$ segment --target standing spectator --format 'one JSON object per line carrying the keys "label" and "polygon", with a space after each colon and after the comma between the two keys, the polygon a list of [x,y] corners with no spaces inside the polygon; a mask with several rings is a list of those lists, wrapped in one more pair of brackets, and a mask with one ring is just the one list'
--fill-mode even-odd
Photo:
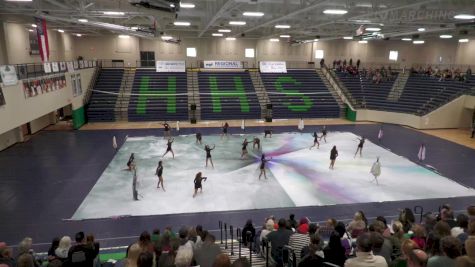
{"label": "standing spectator", "polygon": [[328,244],[324,249],[324,255],[325,261],[339,266],[343,266],[345,262],[346,258],[345,253],[345,249],[341,244],[340,236],[337,232],[333,232],[330,236],[329,242]]}
{"label": "standing spectator", "polygon": [[463,244],[468,237],[468,221],[469,219],[467,215],[463,214],[459,214],[456,219],[457,225],[457,226],[452,228],[451,231],[451,236],[458,238],[461,243]]}
{"label": "standing spectator", "polygon": [[294,214],[290,214],[289,218],[288,223],[289,224],[291,228],[296,229],[297,229],[298,224],[296,220],[295,221],[295,216]]}
{"label": "standing spectator", "polygon": [[12,252],[11,248],[8,247],[6,243],[2,242],[0,242],[0,264],[3,264],[9,266],[7,267],[11,267],[15,266],[15,261],[12,256]]}
{"label": "standing spectator", "polygon": [[371,235],[368,233],[362,233],[357,239],[357,247],[356,258],[352,258],[347,260],[344,265],[346,267],[366,267],[370,266],[377,267],[387,267],[388,265],[383,257],[375,255],[373,255],[372,250],[373,245],[371,241]]}
{"label": "standing spectator", "polygon": [[137,263],[139,256],[142,252],[142,250],[138,244],[139,243],[135,243],[131,245],[127,251],[126,257],[125,259],[120,261],[115,264],[115,267],[137,267]]}
{"label": "standing spectator", "polygon": [[353,219],[350,223],[347,228],[347,231],[350,232],[351,236],[351,237],[355,238],[362,233],[366,231],[367,223],[367,221],[365,217],[363,212],[359,211],[357,212],[356,212]]}
{"label": "standing spectator", "polygon": [[[55,251],[58,247],[60,242],[60,238],[59,237],[55,237],[52,241],[52,243],[48,251],[48,261],[52,261],[57,258]],[[66,254],[67,256],[67,251]]]}
{"label": "standing spectator", "polygon": [[153,253],[155,249],[153,244],[151,240],[151,237],[148,231],[143,231],[145,232],[142,232],[139,238],[139,242],[138,243],[141,248],[143,252],[147,251],[151,253]]}
{"label": "standing spectator", "polygon": [[324,261],[320,245],[321,241],[320,238],[318,234],[312,234],[310,240],[309,249],[309,253],[304,257],[303,257],[298,265],[298,267],[317,267],[324,266],[323,263]]}
{"label": "standing spectator", "polygon": [[412,227],[415,221],[415,218],[413,213],[411,209],[407,208],[406,208],[401,211],[401,212],[398,219],[403,225],[404,232],[406,232],[407,233]]}
{"label": "standing spectator", "polygon": [[443,221],[439,221],[435,226],[433,232],[428,234],[427,240],[426,251],[432,256],[437,255],[441,255],[443,251],[440,251],[440,242],[443,237],[451,235],[450,231],[450,227],[447,223]]}
{"label": "standing spectator", "polygon": [[271,246],[271,256],[274,262],[277,263],[277,266],[282,266],[283,262],[283,254],[282,256],[284,246],[288,245],[290,236],[292,235],[292,231],[286,228],[286,220],[282,218],[278,220],[278,227],[279,227],[277,231],[274,231],[268,234],[266,238],[270,242]]}
{"label": "standing spectator", "polygon": [[213,267],[230,267],[231,265],[230,259],[228,255],[224,253],[220,253],[215,259],[213,265]]}
{"label": "standing spectator", "polygon": [[388,238],[391,242],[393,246],[393,257],[396,258],[400,256],[401,254],[401,246],[405,239],[404,237],[404,233],[402,223],[398,221],[394,221],[392,225],[393,234]]}
{"label": "standing spectator", "polygon": [[212,267],[214,260],[218,255],[222,253],[221,249],[219,245],[215,244],[215,237],[211,234],[208,233],[205,238],[204,242],[200,248],[194,251],[194,257],[196,261],[196,263],[202,267]]}
{"label": "standing spectator", "polygon": [[[141,253],[140,254],[137,260],[137,267],[152,267],[153,265],[153,254],[147,251]],[[178,266],[177,264],[177,267],[184,267],[182,266]]]}
{"label": "standing spectator", "polygon": [[407,267],[425,267],[427,266],[428,256],[423,250],[419,249],[414,249],[410,251],[407,256]]}
{"label": "standing spectator", "polygon": [[28,237],[25,237],[20,243],[18,247],[19,253],[16,260],[17,264],[17,266],[21,266],[21,265],[25,266],[38,267],[40,266],[40,263],[36,261],[35,253],[34,252],[32,248],[32,239]]}
{"label": "standing spectator", "polygon": [[71,248],[72,244],[71,238],[68,236],[64,236],[60,239],[59,244],[55,251],[56,256],[63,261],[67,260],[68,256],[68,253]]}
{"label": "standing spectator", "polygon": [[419,248],[424,249],[426,248],[426,233],[424,227],[418,224],[415,224],[412,228],[413,235],[411,239],[415,242],[416,242],[419,247]]}
{"label": "standing spectator", "polygon": [[299,232],[303,234],[308,234],[309,222],[308,218],[303,217],[303,218],[300,219],[299,225],[296,230]]}
{"label": "standing spectator", "polygon": [[349,233],[346,231],[345,226],[343,222],[338,222],[335,227],[335,231],[339,234],[341,243],[345,250],[345,256],[348,257],[349,257],[352,251],[352,239]]}
{"label": "standing spectator", "polygon": [[[248,242],[254,240],[256,233],[256,231],[253,225],[252,220],[248,219],[246,223],[242,230],[242,238],[244,245],[244,246],[248,246]],[[249,231],[249,235],[248,233]]]}
{"label": "standing spectator", "polygon": [[75,234],[76,245],[71,248],[68,253],[68,261],[72,267],[93,267],[94,260],[97,256],[99,252],[99,247],[98,245],[93,248],[89,246],[86,242],[86,238],[84,232],[79,232]]}
{"label": "standing spectator", "polygon": [[296,255],[297,266],[303,256],[302,253],[302,249],[310,244],[310,240],[312,236],[314,236],[317,230],[317,225],[313,223],[309,225],[307,233],[297,231],[297,232],[292,234],[289,239],[289,246],[291,246],[294,251]]}
{"label": "standing spectator", "polygon": [[274,222],[271,220],[267,220],[267,221],[263,230],[261,232],[260,239],[261,243],[263,239],[270,233],[274,231]]}
{"label": "standing spectator", "polygon": [[450,236],[446,236],[441,239],[440,244],[440,249],[442,253],[441,255],[436,255],[429,258],[428,262],[427,267],[451,267],[455,266],[455,258],[461,255],[461,245],[458,239],[454,237]]}

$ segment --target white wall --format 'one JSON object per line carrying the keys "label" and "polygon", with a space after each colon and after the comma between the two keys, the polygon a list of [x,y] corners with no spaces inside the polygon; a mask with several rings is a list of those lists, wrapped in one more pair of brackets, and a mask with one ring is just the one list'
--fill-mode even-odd
{"label": "white wall", "polygon": [[22,140],[22,136],[21,129],[18,127],[17,127],[0,135],[0,151],[18,142],[21,142]]}
{"label": "white wall", "polygon": [[0,107],[0,134],[4,133],[19,126],[32,121],[69,104],[72,104],[74,110],[82,106],[83,98],[93,74],[94,68],[79,70],[81,74],[81,79],[83,94],[73,98],[71,84],[70,73],[65,73],[67,86],[60,90],[25,99],[23,91],[23,85],[21,81],[17,85],[13,86],[2,87],[6,103],[5,105]]}

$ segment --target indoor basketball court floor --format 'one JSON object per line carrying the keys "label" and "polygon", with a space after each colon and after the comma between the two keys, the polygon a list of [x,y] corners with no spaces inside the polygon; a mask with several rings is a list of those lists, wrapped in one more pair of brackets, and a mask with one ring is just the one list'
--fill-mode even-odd
{"label": "indoor basketball court floor", "polygon": [[[79,230],[94,233],[103,247],[127,244],[143,230],[159,227],[203,224],[206,229],[216,229],[219,220],[241,227],[249,217],[259,226],[266,216],[287,217],[289,213],[295,213],[297,217],[307,216],[314,221],[322,221],[329,217],[339,219],[350,218],[356,210],[364,210],[370,218],[378,215],[395,216],[400,208],[421,205],[426,210],[436,210],[441,203],[450,203],[457,211],[474,202],[473,189],[475,182],[475,150],[401,126],[384,125],[384,140],[378,144],[377,135],[380,125],[329,125],[328,143],[318,149],[307,150],[313,140],[310,134],[321,126],[306,126],[303,134],[291,134],[296,130],[295,126],[272,127],[275,134],[271,140],[262,140],[263,127],[247,127],[245,133],[249,138],[259,134],[263,143],[263,151],[274,158],[269,164],[268,180],[258,180],[258,152],[249,147],[250,155],[248,159],[239,159],[242,129],[231,128],[232,137],[222,141],[216,136],[222,131],[218,128],[201,128],[205,142],[217,144],[213,152],[216,168],[204,168],[205,151],[194,143],[195,128],[182,129],[179,134],[191,136],[176,137],[176,160],[170,159],[171,155],[166,155],[164,176],[167,193],[156,189],[155,165],[166,148],[163,139],[157,138],[164,133],[156,129],[76,131],[42,131],[26,143],[18,144],[0,153],[0,235],[7,243],[16,244],[25,236],[31,236],[36,244],[47,246],[53,236],[72,235]],[[130,152],[137,152],[142,200],[136,202],[132,201],[131,175],[124,168]],[[204,183],[204,192],[195,199],[192,198],[194,173],[199,170],[210,179]],[[383,168],[379,187],[371,182],[370,168],[376,157],[380,155]],[[362,158],[352,158],[357,145],[356,136],[368,136]],[[333,172],[328,170],[330,146],[336,144],[340,153]],[[423,142],[427,146],[427,159],[420,165],[417,158],[418,145]],[[130,137],[116,154],[111,145],[112,136],[124,141],[126,134]],[[438,173],[428,170],[424,165],[431,165]]]}

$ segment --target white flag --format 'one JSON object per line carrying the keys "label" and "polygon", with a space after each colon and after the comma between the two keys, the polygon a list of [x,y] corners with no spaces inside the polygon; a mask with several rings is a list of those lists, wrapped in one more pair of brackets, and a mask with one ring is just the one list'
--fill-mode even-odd
{"label": "white flag", "polygon": [[176,124],[176,130],[179,131],[180,130],[179,121],[177,121]]}
{"label": "white flag", "polygon": [[304,128],[304,123],[303,119],[300,119],[298,126],[298,128],[301,132]]}
{"label": "white flag", "polygon": [[379,131],[378,135],[378,139],[382,139],[383,136],[383,132],[382,127]]}
{"label": "white flag", "polygon": [[245,122],[246,121],[242,120],[241,125],[241,129],[244,130],[245,128]]}
{"label": "white flag", "polygon": [[118,147],[117,143],[116,138],[117,137],[113,136],[112,144],[114,149],[117,149]]}
{"label": "white flag", "polygon": [[418,158],[420,161],[424,161],[426,156],[426,149],[424,144],[423,143],[420,147],[418,154]]}

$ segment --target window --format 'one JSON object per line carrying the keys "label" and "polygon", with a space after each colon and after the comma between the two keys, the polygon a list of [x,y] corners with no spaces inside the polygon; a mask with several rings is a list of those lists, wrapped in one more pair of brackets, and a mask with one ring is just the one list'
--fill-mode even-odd
{"label": "window", "polygon": [[245,57],[248,58],[254,58],[255,56],[255,50],[251,48],[246,48],[245,51]]}
{"label": "window", "polygon": [[315,53],[315,58],[318,59],[323,59],[324,57],[324,50],[316,50]]}
{"label": "window", "polygon": [[390,51],[389,54],[389,60],[397,61],[398,57],[398,51]]}
{"label": "window", "polygon": [[187,57],[196,57],[197,55],[197,53],[196,48],[187,48],[186,53]]}

